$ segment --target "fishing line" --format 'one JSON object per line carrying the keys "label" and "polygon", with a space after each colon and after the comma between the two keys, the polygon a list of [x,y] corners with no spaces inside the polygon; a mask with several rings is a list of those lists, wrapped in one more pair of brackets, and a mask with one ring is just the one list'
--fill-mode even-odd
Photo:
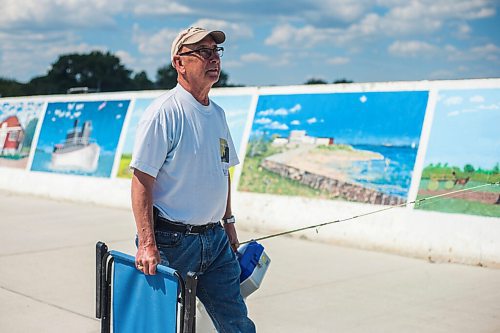
{"label": "fishing line", "polygon": [[432,200],[439,201],[434,199],[440,198],[440,199],[464,192],[475,190],[483,187],[495,185],[500,185],[500,182],[496,182],[494,183],[490,183],[479,185],[473,187],[440,194],[424,198],[414,200],[410,202],[406,202],[401,204],[388,207],[357,215],[346,218],[303,227],[286,231],[273,234],[250,240],[240,243],[242,245],[248,243],[252,241],[259,241],[293,233],[310,229],[323,227],[324,226],[337,223],[361,218],[366,216],[375,214],[397,208],[404,207],[411,204],[421,205],[423,202]]}

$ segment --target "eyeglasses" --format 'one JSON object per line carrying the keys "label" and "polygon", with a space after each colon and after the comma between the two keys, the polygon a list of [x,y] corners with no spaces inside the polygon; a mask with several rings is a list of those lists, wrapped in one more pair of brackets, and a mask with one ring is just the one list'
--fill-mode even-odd
{"label": "eyeglasses", "polygon": [[214,47],[213,49],[209,48],[202,48],[186,52],[181,53],[177,54],[180,56],[184,56],[189,55],[194,53],[198,53],[202,58],[207,60],[211,58],[214,53],[219,57],[219,58],[223,56],[224,47]]}

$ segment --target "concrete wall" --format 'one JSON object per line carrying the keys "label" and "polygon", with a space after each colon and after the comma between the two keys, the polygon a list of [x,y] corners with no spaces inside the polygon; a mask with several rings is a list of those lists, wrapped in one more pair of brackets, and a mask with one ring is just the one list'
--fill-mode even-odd
{"label": "concrete wall", "polygon": [[[373,250],[384,251],[436,261],[454,262],[488,266],[500,266],[500,216],[483,216],[472,213],[449,213],[414,209],[412,204],[405,208],[359,202],[364,200],[333,200],[287,194],[283,195],[242,191],[237,187],[243,168],[239,166],[234,173],[233,206],[239,222],[244,228],[266,234],[338,220],[346,220],[341,222],[300,232],[293,236]],[[0,165],[0,189],[14,192],[47,197],[54,199],[77,201],[124,208],[130,208],[130,179],[117,176],[121,154],[126,151],[126,137],[133,126],[133,110],[141,100],[157,97],[162,92],[132,92],[128,93],[57,96],[42,96],[0,99],[0,105],[21,103],[25,108],[34,101],[39,104],[38,122],[29,154],[24,162],[12,167],[11,159]],[[113,147],[115,156],[108,176],[98,176],[84,173],[76,174],[35,170],[33,166],[35,152],[44,120],[48,121],[47,106],[51,103],[118,101],[130,101],[122,127]],[[258,116],[259,97],[301,94],[319,94],[419,91],[428,92],[428,98],[411,179],[404,201],[413,202],[417,197],[426,158],[436,106],[440,103],[440,91],[493,91],[495,96],[500,96],[500,79],[479,80],[398,82],[339,85],[213,89],[213,97],[235,96],[245,103],[241,110],[231,110],[233,101],[229,99],[225,111],[233,112],[240,127],[237,132],[240,160],[244,163],[245,153]],[[500,104],[481,104],[492,112],[498,124]],[[500,162],[499,138],[497,133],[492,154]],[[495,194],[500,192],[497,185],[488,190]],[[5,107],[0,115],[0,122],[7,113]],[[354,217],[374,212],[364,217]]]}

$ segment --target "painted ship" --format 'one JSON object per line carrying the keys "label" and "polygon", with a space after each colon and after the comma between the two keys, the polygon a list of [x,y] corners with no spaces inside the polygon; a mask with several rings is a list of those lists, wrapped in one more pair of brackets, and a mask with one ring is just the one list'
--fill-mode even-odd
{"label": "painted ship", "polygon": [[90,137],[92,129],[92,125],[91,121],[85,121],[80,131],[78,125],[78,120],[75,120],[73,128],[67,132],[65,143],[55,145],[52,154],[51,165],[52,169],[61,170],[76,170],[86,172],[94,172],[97,168],[100,151],[100,147],[96,143],[91,141]]}

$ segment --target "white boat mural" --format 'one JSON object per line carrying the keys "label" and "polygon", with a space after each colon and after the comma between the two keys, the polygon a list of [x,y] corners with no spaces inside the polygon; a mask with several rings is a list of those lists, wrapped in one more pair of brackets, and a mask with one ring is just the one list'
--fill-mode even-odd
{"label": "white boat mural", "polygon": [[100,146],[91,140],[90,137],[92,130],[92,121],[85,121],[81,129],[78,126],[78,119],[75,119],[73,128],[67,132],[65,143],[55,145],[51,157],[51,168],[55,170],[78,170],[86,172],[93,172],[97,169],[100,151]]}

